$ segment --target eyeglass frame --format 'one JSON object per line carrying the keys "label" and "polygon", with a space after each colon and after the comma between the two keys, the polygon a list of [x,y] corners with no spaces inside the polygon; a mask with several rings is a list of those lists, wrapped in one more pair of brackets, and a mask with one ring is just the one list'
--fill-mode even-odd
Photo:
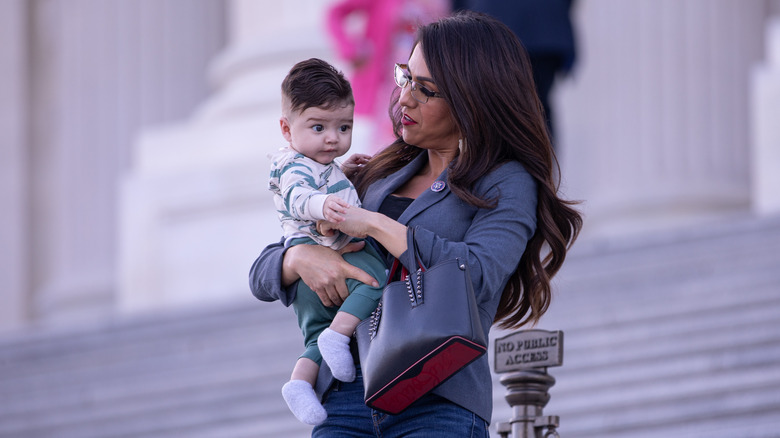
{"label": "eyeglass frame", "polygon": [[[438,98],[443,98],[442,94],[431,90],[413,79],[409,73],[408,75],[408,65],[406,64],[396,63],[394,67],[394,81],[399,88],[403,89],[410,85],[410,93],[413,98],[420,103],[425,104],[433,97]],[[418,90],[425,96],[425,100],[421,100],[417,95]],[[400,78],[404,78],[406,81],[403,85],[399,81]]]}

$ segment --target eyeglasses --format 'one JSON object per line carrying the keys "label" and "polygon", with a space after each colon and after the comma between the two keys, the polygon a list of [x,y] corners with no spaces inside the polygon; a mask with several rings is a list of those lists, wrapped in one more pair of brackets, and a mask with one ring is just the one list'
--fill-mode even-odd
{"label": "eyeglasses", "polygon": [[411,96],[419,102],[424,104],[428,102],[429,98],[435,97],[439,98],[443,97],[440,93],[432,91],[426,87],[413,80],[408,73],[408,65],[404,64],[395,64],[394,71],[394,76],[395,82],[399,88],[405,88],[411,83]]}

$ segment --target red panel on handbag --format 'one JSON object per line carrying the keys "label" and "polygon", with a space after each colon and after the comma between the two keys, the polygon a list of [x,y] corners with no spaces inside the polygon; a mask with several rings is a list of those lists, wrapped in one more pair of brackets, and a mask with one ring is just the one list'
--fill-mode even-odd
{"label": "red panel on handbag", "polygon": [[461,337],[453,337],[448,340],[410,367],[395,379],[366,399],[366,404],[371,407],[392,414],[398,414],[408,407],[412,403],[452,376],[453,374],[479,357],[486,351],[485,347]]}

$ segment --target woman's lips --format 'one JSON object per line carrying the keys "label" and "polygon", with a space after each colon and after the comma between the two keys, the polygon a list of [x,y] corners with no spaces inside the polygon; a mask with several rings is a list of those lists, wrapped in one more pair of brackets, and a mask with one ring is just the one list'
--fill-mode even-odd
{"label": "woman's lips", "polygon": [[416,121],[410,117],[406,114],[403,114],[402,120],[402,124],[405,125],[411,125],[416,124]]}

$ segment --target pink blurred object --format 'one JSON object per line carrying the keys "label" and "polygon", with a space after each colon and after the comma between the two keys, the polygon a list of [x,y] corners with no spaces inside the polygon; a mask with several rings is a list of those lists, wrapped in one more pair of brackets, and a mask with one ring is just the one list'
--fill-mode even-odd
{"label": "pink blurred object", "polygon": [[387,119],[387,104],[394,86],[392,78],[392,69],[395,62],[406,62],[411,51],[417,25],[430,22],[448,13],[450,5],[448,0],[343,0],[335,3],[327,13],[327,30],[333,39],[338,56],[350,63],[351,71],[348,73],[356,102],[355,114],[369,117],[377,126],[386,125],[389,134],[390,125]]}

